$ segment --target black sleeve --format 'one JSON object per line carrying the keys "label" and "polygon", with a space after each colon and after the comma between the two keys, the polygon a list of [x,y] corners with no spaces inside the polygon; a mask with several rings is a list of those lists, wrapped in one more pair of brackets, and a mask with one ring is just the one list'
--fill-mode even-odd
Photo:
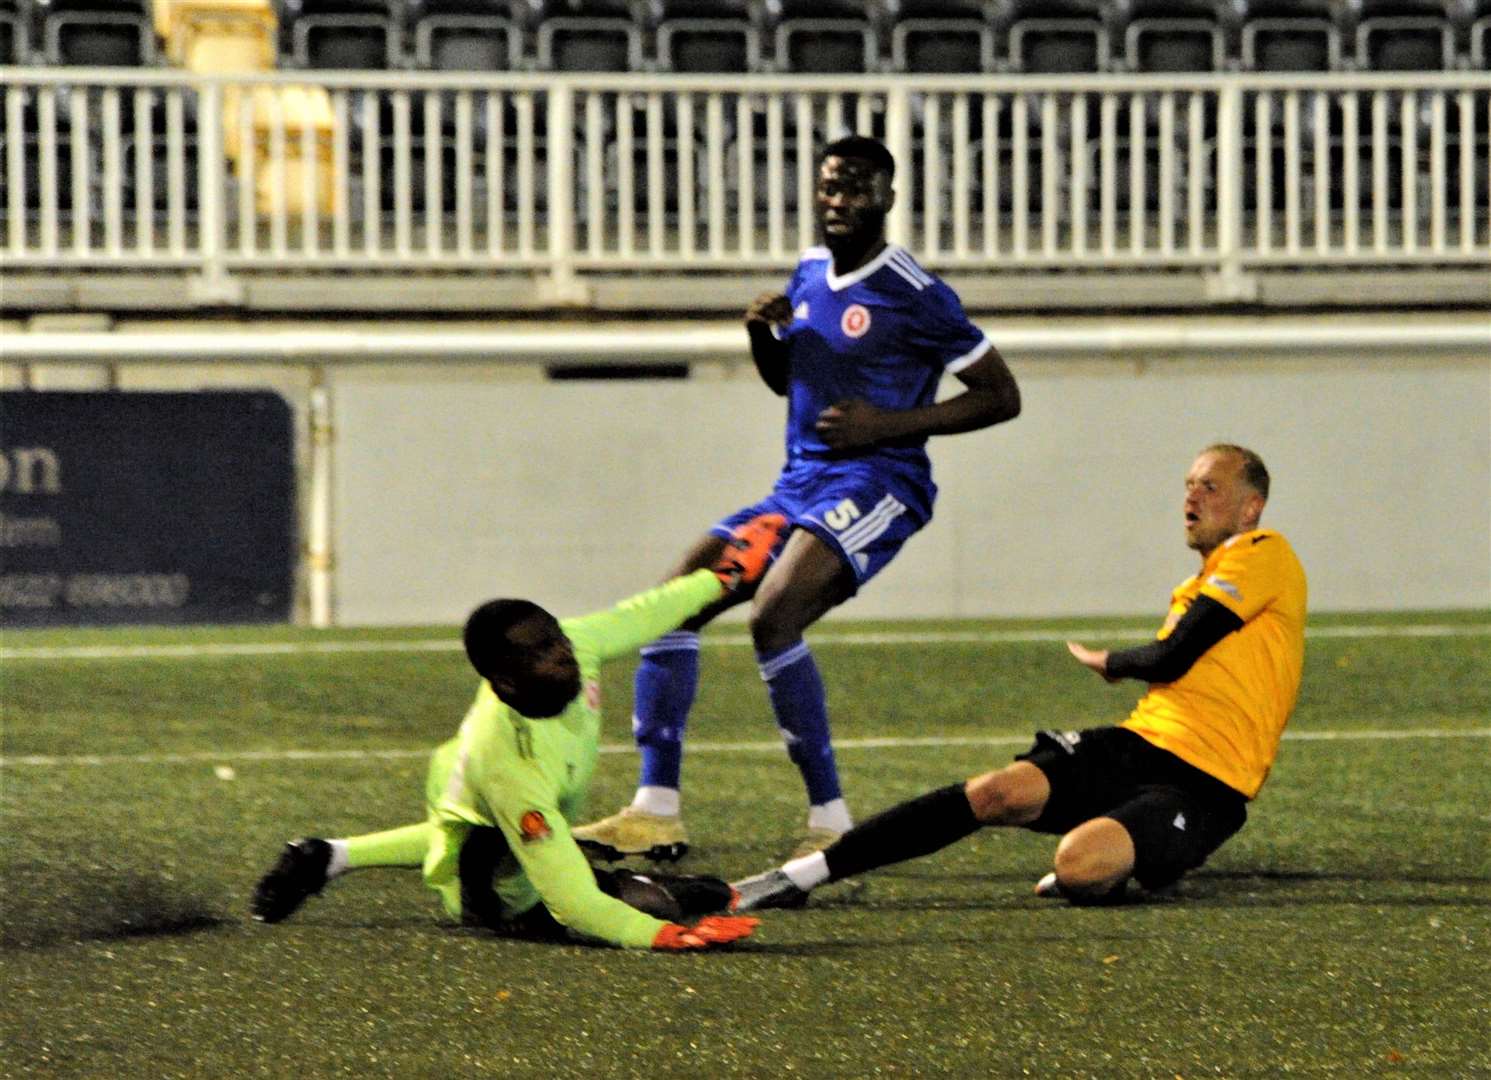
{"label": "black sleeve", "polygon": [[1224,605],[1206,596],[1198,596],[1166,638],[1133,648],[1110,652],[1105,672],[1111,677],[1139,679],[1154,683],[1171,683],[1185,675],[1200,656],[1228,634],[1242,628],[1243,620]]}
{"label": "black sleeve", "polygon": [[765,323],[751,323],[748,329],[752,357],[761,378],[776,395],[784,396],[787,390],[788,380],[787,346],[774,335]]}

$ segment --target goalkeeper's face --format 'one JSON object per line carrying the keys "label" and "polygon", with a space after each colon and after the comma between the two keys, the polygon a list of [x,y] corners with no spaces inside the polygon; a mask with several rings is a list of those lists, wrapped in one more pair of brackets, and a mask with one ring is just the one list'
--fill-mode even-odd
{"label": "goalkeeper's face", "polygon": [[522,715],[532,718],[552,717],[562,712],[581,690],[580,671],[571,643],[553,617],[534,617],[512,627],[507,634],[508,643],[516,655],[490,681],[499,698]]}

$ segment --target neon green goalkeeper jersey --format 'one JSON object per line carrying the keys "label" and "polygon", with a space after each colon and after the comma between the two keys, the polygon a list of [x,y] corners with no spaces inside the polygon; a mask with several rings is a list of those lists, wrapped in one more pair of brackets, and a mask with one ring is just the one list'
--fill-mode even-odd
{"label": "neon green goalkeeper jersey", "polygon": [[559,922],[578,934],[627,947],[648,947],[664,923],[600,891],[586,858],[571,835],[569,822],[577,818],[597,763],[601,719],[600,668],[604,661],[633,651],[679,625],[722,596],[719,580],[710,570],[701,570],[636,596],[607,611],[561,621],[581,671],[581,692],[558,717],[527,719],[500,701],[484,679],[456,737],[439,746],[432,760],[427,793],[433,829],[423,869],[425,882],[439,893],[449,914],[461,917],[461,895],[458,868],[461,845],[472,826],[497,826],[513,855],[499,863],[493,886],[506,911],[519,915],[541,900]]}

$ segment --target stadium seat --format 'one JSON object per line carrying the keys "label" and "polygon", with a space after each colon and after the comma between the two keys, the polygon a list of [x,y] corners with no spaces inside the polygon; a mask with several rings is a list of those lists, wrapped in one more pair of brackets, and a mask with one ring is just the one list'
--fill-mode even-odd
{"label": "stadium seat", "polygon": [[43,51],[45,63],[72,66],[136,67],[154,63],[156,56],[154,28],[147,0],[38,0],[35,14],[42,28]]}
{"label": "stadium seat", "polygon": [[1110,69],[1111,43],[1103,5],[1097,0],[1008,0],[999,17],[1008,43],[1010,69],[1017,73],[1094,73]]}
{"label": "stadium seat", "polygon": [[644,70],[643,28],[629,0],[561,0],[541,15],[537,30],[537,67],[547,71],[627,72]]}
{"label": "stadium seat", "polygon": [[1123,12],[1123,37],[1125,48],[1125,66],[1131,71],[1145,73],[1207,72],[1226,70],[1228,27],[1224,20],[1226,13],[1221,4],[1206,0],[1131,0]]}
{"label": "stadium seat", "polygon": [[995,71],[995,36],[990,5],[983,0],[889,0],[895,6],[891,13],[894,23],[891,34],[891,66],[893,71],[905,73],[968,73]]}
{"label": "stadium seat", "polygon": [[508,71],[521,69],[523,61],[523,27],[520,21],[521,10],[515,11],[506,0],[408,0],[408,23],[413,36],[413,57],[416,68],[443,71]]}
{"label": "stadium seat", "polygon": [[1356,64],[1361,70],[1380,71],[1425,71],[1451,69],[1454,65],[1454,28],[1443,0],[1356,0],[1354,35]]}
{"label": "stadium seat", "polygon": [[23,10],[18,0],[0,0],[0,67],[30,64],[30,9]]}
{"label": "stadium seat", "polygon": [[658,70],[677,72],[712,72],[740,74],[762,70],[761,22],[759,10],[744,0],[660,0],[656,30]]}
{"label": "stadium seat", "polygon": [[1472,70],[1488,70],[1491,66],[1491,0],[1474,0],[1468,6],[1465,18],[1465,32],[1464,65]]}
{"label": "stadium seat", "polygon": [[281,34],[288,33],[293,67],[311,70],[387,70],[401,67],[401,27],[390,0],[283,0],[281,15]]}
{"label": "stadium seat", "polygon": [[796,74],[821,73],[872,73],[879,69],[879,41],[872,11],[867,3],[856,0],[781,0],[774,25],[775,65],[779,71]]}
{"label": "stadium seat", "polygon": [[1243,70],[1271,72],[1337,70],[1341,65],[1341,36],[1334,21],[1330,0],[1252,0],[1243,13],[1241,33],[1241,65]]}

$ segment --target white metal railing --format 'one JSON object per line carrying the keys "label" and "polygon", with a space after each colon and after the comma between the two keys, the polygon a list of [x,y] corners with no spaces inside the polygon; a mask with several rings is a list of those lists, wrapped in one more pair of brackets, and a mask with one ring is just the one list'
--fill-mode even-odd
{"label": "white metal railing", "polygon": [[813,154],[827,139],[854,129],[884,138],[901,165],[891,232],[933,266],[986,271],[1189,267],[1229,272],[1270,265],[1370,267],[1485,264],[1491,257],[1491,75],[1483,73],[1136,77],[754,77],[725,84],[698,76],[462,76],[302,73],[226,78],[157,71],[1,69],[0,254],[9,268],[196,268],[209,280],[265,269],[517,270],[569,277],[610,270],[720,271],[785,267],[812,238]]}

